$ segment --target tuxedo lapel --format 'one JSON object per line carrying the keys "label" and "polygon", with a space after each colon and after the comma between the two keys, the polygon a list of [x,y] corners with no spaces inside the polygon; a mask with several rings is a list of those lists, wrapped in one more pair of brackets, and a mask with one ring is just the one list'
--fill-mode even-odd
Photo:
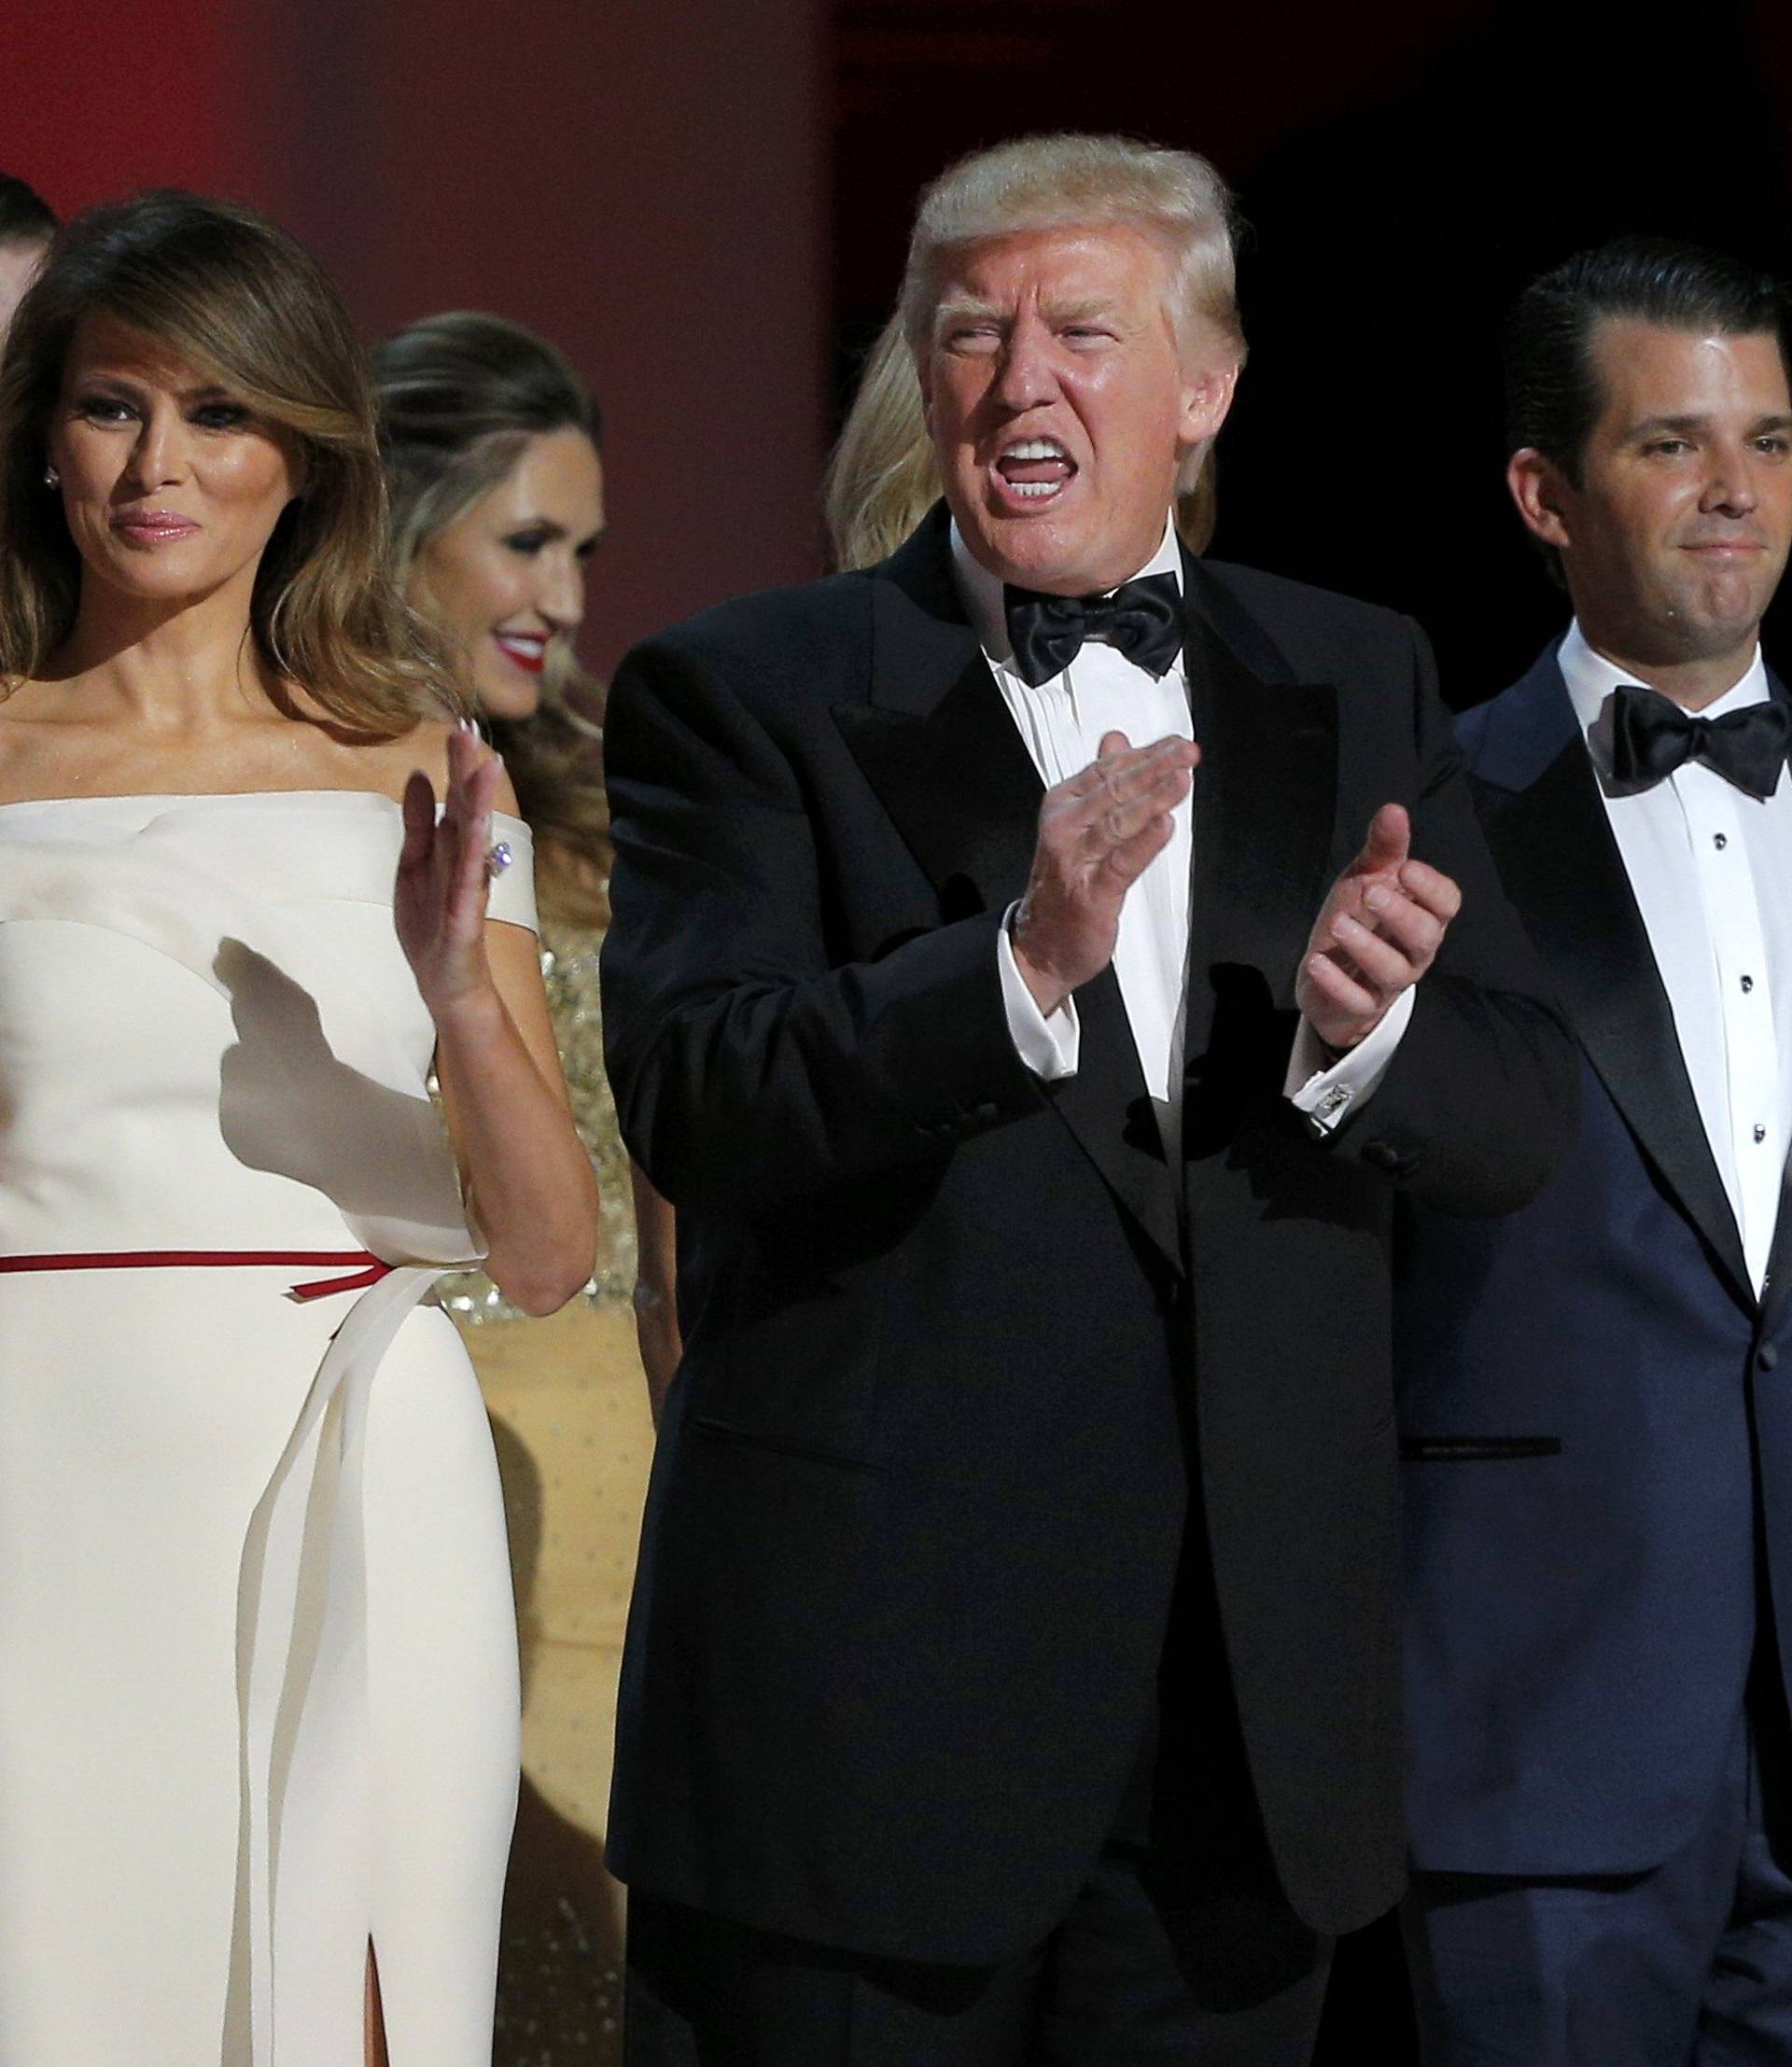
{"label": "tuxedo lapel", "polygon": [[[963,610],[951,572],[946,518],[941,506],[885,566],[872,575],[872,647],[868,702],[836,705],[833,715],[861,771],[935,888],[945,922],[1007,907],[1024,892],[1034,850],[1043,786]],[[1045,1088],[1049,1101],[1114,1194],[1174,1269],[1183,1267],[1175,1199],[1116,977],[1111,967],[1074,995],[1080,1027],[1078,1069],[1073,1077]]]}
{"label": "tuxedo lapel", "polygon": [[[1783,1173],[1780,1199],[1762,1297],[1764,1334],[1776,1329],[1792,1289],[1792,1162]],[[1792,695],[1771,669],[1768,677],[1771,693],[1776,700],[1792,706]],[[1780,1029],[1779,1039],[1782,1049],[1792,1037],[1792,1029]],[[1788,1066],[1782,1060],[1782,1069]]]}
{"label": "tuxedo lapel", "polygon": [[1714,1159],[1681,1051],[1671,1008],[1567,692],[1551,653],[1491,709],[1472,770],[1485,831],[1502,876],[1592,1066],[1641,1146],[1703,1237],[1739,1297],[1754,1303],[1734,1215]]}
{"label": "tuxedo lapel", "polygon": [[1330,684],[1299,682],[1265,629],[1193,558],[1184,554],[1187,661],[1196,736],[1202,752],[1196,783],[1185,1041],[1184,1152],[1192,1186],[1231,1136],[1241,1100],[1279,1096],[1296,1023],[1292,985],[1324,892],[1335,844],[1337,787],[1337,695]]}

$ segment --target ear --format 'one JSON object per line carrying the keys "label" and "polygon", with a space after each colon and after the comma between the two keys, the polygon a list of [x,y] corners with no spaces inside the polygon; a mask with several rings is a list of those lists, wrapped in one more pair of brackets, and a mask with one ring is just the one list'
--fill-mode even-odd
{"label": "ear", "polygon": [[1223,366],[1191,370],[1184,377],[1180,408],[1179,442],[1185,451],[1212,439],[1217,434],[1231,407],[1240,369],[1238,363]]}
{"label": "ear", "polygon": [[1559,550],[1571,546],[1568,516],[1574,492],[1558,464],[1534,448],[1526,447],[1512,454],[1506,468],[1506,484],[1524,524],[1539,540]]}

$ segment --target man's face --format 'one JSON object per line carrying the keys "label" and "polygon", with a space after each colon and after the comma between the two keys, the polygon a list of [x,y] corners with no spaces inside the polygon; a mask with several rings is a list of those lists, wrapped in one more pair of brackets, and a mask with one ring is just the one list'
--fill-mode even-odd
{"label": "man's face", "polygon": [[1538,510],[1524,510],[1533,531],[1557,546],[1576,611],[1592,642],[1618,657],[1660,665],[1746,655],[1784,569],[1792,538],[1792,398],[1779,345],[1771,334],[1704,335],[1628,319],[1606,318],[1596,327],[1589,343],[1604,402],[1590,435],[1577,488],[1547,461],[1539,462]]}
{"label": "man's face", "polygon": [[1219,430],[1238,371],[1215,351],[1211,365],[1190,364],[1179,350],[1168,312],[1170,261],[1149,233],[1125,226],[1016,232],[947,252],[938,284],[934,323],[918,368],[930,430],[950,508],[973,554],[1003,581],[1056,594],[1081,594],[1111,588],[1134,574],[1157,549],[1183,456]]}

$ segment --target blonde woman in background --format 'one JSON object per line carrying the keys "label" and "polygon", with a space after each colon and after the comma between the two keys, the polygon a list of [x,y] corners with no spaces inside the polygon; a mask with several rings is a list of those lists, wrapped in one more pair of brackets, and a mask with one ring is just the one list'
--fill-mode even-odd
{"label": "blonde woman in background", "polygon": [[[914,359],[899,314],[890,317],[867,355],[855,397],[824,476],[824,512],[835,569],[848,571],[873,566],[896,551],[942,495],[942,486],[924,417]],[[1174,510],[1177,531],[1191,552],[1200,554],[1211,541],[1216,518],[1215,459],[1211,444],[1192,456]]]}
{"label": "blonde woman in background", "polygon": [[580,672],[571,643],[583,614],[586,568],[606,524],[597,411],[570,364],[539,337],[490,314],[458,313],[424,319],[385,341],[373,355],[400,580],[411,602],[464,655],[484,727],[504,761],[535,838],[544,976],[580,1132],[601,1176],[604,1202],[596,1268],[582,1295],[545,1325],[527,1320],[487,1280],[470,1275],[445,1287],[446,1303],[463,1326],[495,1422],[506,1485],[525,1655],[524,1792],[511,1871],[498,1990],[498,2063],[618,2058],[620,1906],[601,1864],[618,1664],[651,1441],[651,1411],[678,1361],[670,1209],[635,1174],[636,1216],[624,1201],[631,1175],[603,1070],[596,959],[606,920],[607,833],[596,684]]}

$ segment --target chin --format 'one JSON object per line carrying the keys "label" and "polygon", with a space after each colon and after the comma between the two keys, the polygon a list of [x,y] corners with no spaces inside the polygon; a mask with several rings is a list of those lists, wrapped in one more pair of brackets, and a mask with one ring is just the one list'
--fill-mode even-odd
{"label": "chin", "polygon": [[481,718],[513,722],[526,720],[538,712],[542,702],[539,684],[520,681],[492,682],[481,677],[473,683],[476,704]]}
{"label": "chin", "polygon": [[1090,585],[1080,571],[1091,562],[1091,543],[1081,535],[1081,527],[1071,526],[1056,516],[1043,513],[1037,518],[992,518],[985,514],[960,526],[981,560],[1015,585],[1044,590],[1061,586],[1066,593],[1081,593]]}

